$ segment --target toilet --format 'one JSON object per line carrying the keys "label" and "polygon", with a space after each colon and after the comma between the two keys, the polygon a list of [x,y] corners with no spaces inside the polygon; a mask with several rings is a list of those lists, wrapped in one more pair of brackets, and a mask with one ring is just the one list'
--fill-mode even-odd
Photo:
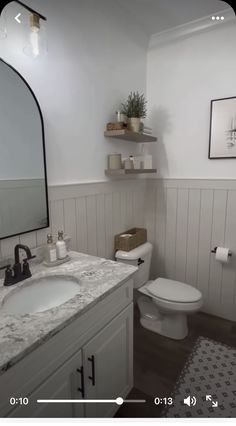
{"label": "toilet", "polygon": [[[118,250],[115,256],[117,261],[130,264],[139,267],[138,271],[134,274],[134,299],[138,305],[140,313],[140,321],[143,327],[164,336],[178,340],[184,339],[188,335],[187,315],[198,311],[202,306],[202,295],[200,291],[190,285],[180,282],[160,277],[155,280],[149,280],[152,251],[152,245],[148,242],[128,252]],[[136,295],[138,290],[139,296]]]}

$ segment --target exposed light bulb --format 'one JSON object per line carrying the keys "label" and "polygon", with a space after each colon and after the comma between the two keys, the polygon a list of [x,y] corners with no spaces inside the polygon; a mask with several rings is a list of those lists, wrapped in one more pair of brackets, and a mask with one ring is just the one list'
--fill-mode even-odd
{"label": "exposed light bulb", "polygon": [[46,44],[44,39],[43,38],[43,29],[41,28],[39,15],[35,14],[31,14],[29,18],[30,30],[29,40],[27,44],[23,50],[25,54],[31,57],[36,58],[42,54],[45,53],[46,49]]}
{"label": "exposed light bulb", "polygon": [[36,30],[31,29],[30,38],[30,42],[32,50],[33,56],[38,57],[40,53],[39,44],[39,33],[38,29]]}

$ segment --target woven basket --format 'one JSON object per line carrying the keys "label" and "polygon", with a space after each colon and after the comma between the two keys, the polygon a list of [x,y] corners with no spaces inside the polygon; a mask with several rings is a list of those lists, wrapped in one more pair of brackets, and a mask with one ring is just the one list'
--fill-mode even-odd
{"label": "woven basket", "polygon": [[147,242],[147,230],[144,228],[133,228],[115,236],[115,250],[129,251]]}

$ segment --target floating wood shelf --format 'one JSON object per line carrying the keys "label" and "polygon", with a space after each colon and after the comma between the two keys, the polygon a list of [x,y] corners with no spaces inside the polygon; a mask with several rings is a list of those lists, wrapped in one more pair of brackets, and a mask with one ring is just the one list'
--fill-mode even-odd
{"label": "floating wood shelf", "polygon": [[145,174],[156,173],[157,171],[157,169],[126,169],[110,170],[108,169],[104,171],[107,176],[119,176],[131,174]]}
{"label": "floating wood shelf", "polygon": [[104,134],[105,137],[109,137],[117,139],[119,139],[141,143],[155,142],[157,141],[157,137],[141,133],[133,132],[129,130],[125,129],[121,129],[123,130],[115,130],[105,131]]}

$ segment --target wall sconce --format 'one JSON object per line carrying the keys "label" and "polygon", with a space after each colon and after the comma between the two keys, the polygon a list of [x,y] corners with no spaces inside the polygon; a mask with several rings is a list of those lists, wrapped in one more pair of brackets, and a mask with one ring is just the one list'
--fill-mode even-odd
{"label": "wall sconce", "polygon": [[[3,10],[6,6],[8,4],[14,1],[30,12],[29,19],[29,27],[30,29],[29,40],[27,44],[23,49],[25,54],[34,58],[38,57],[40,54],[45,53],[47,49],[45,33],[45,29],[41,25],[41,20],[46,21],[47,18],[25,4],[18,0],[0,0],[0,17],[2,18],[4,14]],[[2,27],[0,27],[0,38],[6,37],[6,28],[3,23]]]}

